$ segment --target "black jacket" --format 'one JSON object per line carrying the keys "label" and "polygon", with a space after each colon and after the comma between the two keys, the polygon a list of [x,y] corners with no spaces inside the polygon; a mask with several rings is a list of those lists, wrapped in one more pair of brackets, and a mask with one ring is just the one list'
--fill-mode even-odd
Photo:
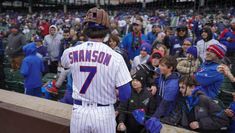
{"label": "black jacket", "polygon": [[[120,102],[120,104],[117,110],[119,111],[118,122],[124,122],[127,127],[127,133],[136,133],[141,132],[142,129],[144,129],[144,126],[139,124],[135,119],[131,113],[132,112],[137,109],[144,109],[147,116],[151,116],[154,112],[156,110],[155,101],[151,94],[147,89],[142,89],[138,94],[133,88],[132,91],[130,99],[126,102]],[[130,113],[127,113],[128,112]]]}
{"label": "black jacket", "polygon": [[199,123],[199,129],[196,131],[203,132],[220,132],[224,127],[228,127],[229,125],[229,120],[227,116],[225,114],[222,108],[216,103],[200,91],[198,91],[194,93],[193,98],[198,98],[198,102],[194,105],[190,111],[189,112],[189,107],[186,103],[186,99],[184,98],[177,102],[178,103],[175,109],[168,118],[165,118],[161,120],[164,122],[173,125],[182,126],[186,128],[189,128],[189,124],[194,121],[198,121]]}

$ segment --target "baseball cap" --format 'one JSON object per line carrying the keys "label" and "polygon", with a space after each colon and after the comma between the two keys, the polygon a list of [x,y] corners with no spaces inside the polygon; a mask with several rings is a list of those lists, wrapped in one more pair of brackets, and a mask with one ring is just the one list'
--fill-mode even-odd
{"label": "baseball cap", "polygon": [[163,57],[163,55],[162,51],[158,50],[154,50],[151,56],[151,59],[158,58],[159,59]]}
{"label": "baseball cap", "polygon": [[42,40],[43,39],[39,36],[35,36],[34,38],[34,42],[41,42]]}

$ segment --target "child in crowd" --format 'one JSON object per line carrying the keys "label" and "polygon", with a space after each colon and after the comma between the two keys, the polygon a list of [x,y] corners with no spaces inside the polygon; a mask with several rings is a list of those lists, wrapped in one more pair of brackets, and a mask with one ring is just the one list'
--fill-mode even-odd
{"label": "child in crowd", "polygon": [[21,66],[20,71],[24,78],[24,80],[25,94],[34,96],[41,97],[42,93],[41,94],[42,80],[42,73],[44,72],[44,68],[43,61],[36,55],[37,51],[37,49],[35,43],[30,43],[26,45],[23,48],[24,54],[25,52],[25,57],[23,61]]}
{"label": "child in crowd", "polygon": [[47,49],[43,44],[43,39],[41,37],[37,36],[36,35],[33,39],[34,43],[35,42],[37,49],[37,54],[35,54],[43,60],[45,70],[44,73],[48,72],[48,59],[49,61]]}
{"label": "child in crowd", "polygon": [[195,79],[190,76],[183,76],[179,81],[180,90],[181,94],[185,97],[185,105],[180,105],[185,107],[183,111],[186,115],[186,117],[184,117],[184,121],[188,123],[184,125],[182,125],[192,129],[201,132],[205,132],[220,133],[225,130],[226,130],[229,124],[229,120],[227,116],[225,114],[222,108],[210,98],[200,91],[200,86],[197,86],[197,83]]}
{"label": "child in crowd", "polygon": [[120,102],[120,107],[119,105],[118,109],[120,113],[118,119],[118,124],[119,122],[117,129],[119,131],[124,131],[126,128],[127,133],[140,133],[144,128],[144,126],[139,124],[132,115],[129,115],[121,111],[127,111],[131,112],[137,109],[144,109],[147,115],[153,113],[154,111],[154,106],[152,101],[155,100],[151,97],[151,93],[148,90],[144,88],[145,85],[146,75],[140,72],[138,72],[132,76],[133,78],[132,83],[131,81],[132,87],[132,91],[130,99],[126,102]]}
{"label": "child in crowd", "polygon": [[160,77],[156,79],[157,89],[157,95],[156,93],[157,101],[157,108],[153,116],[153,117],[160,118],[170,115],[168,114],[174,109],[176,100],[179,90],[178,81],[180,77],[179,73],[176,73],[175,71],[177,62],[175,58],[171,56],[166,56],[162,58],[161,58],[159,63],[160,73]]}
{"label": "child in crowd", "polygon": [[177,71],[182,75],[189,75],[189,72],[191,76],[198,68],[200,64],[200,62],[198,58],[197,57],[197,48],[193,46],[192,46],[188,48],[186,53],[187,53],[186,57],[187,55],[186,59],[182,59],[178,61],[177,67]]}
{"label": "child in crowd", "polygon": [[132,69],[133,69],[138,66],[138,65],[143,64],[147,62],[150,56],[151,45],[147,43],[145,43],[141,45],[140,51],[140,55],[136,56],[133,61],[132,64]]}
{"label": "child in crowd", "polygon": [[141,72],[147,75],[145,76],[147,77],[145,83],[146,83],[146,87],[151,91],[152,95],[155,95],[156,93],[157,88],[156,87],[155,78],[157,77],[157,73],[159,64],[159,60],[163,57],[163,53],[161,51],[157,50],[153,51],[148,61],[147,62],[147,63],[142,64],[138,65],[135,69],[132,69],[131,74],[133,75],[134,73]]}

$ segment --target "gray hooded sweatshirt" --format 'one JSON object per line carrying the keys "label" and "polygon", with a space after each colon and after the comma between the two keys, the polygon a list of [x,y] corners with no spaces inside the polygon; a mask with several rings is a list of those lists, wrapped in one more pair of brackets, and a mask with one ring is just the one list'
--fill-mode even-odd
{"label": "gray hooded sweatshirt", "polygon": [[58,34],[57,29],[58,28],[54,25],[52,25],[49,27],[49,31],[51,28],[55,28],[56,29],[56,33],[52,36],[51,34],[46,35],[44,39],[44,46],[46,46],[47,47],[48,55],[51,61],[58,61],[59,59],[59,55],[61,44],[61,39],[64,37],[60,34]]}

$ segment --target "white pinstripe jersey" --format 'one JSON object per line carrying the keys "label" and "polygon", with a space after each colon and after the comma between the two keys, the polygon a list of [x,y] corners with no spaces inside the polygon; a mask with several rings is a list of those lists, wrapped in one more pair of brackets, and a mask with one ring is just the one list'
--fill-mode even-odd
{"label": "white pinstripe jersey", "polygon": [[73,92],[72,97],[78,100],[97,103],[102,104],[115,104],[116,100],[115,88],[123,85],[131,81],[131,77],[127,67],[123,58],[120,54],[117,53],[104,43],[100,42],[93,42],[89,41],[84,43],[83,43],[74,47],[69,48],[65,50],[61,58],[61,63],[64,68],[70,68],[72,73],[73,83]]}

